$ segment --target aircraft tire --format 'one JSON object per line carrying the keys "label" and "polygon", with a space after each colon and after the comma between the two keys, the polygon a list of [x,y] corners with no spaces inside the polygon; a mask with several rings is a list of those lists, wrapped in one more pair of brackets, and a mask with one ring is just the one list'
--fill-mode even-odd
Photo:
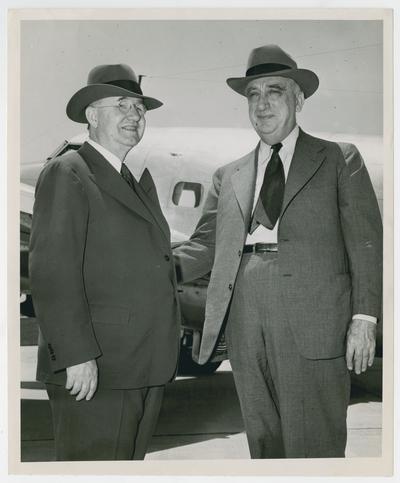
{"label": "aircraft tire", "polygon": [[221,361],[216,362],[208,362],[203,365],[198,364],[192,359],[191,354],[191,350],[185,347],[181,347],[180,357],[178,364],[178,375],[187,376],[191,375],[194,376],[209,375],[215,372],[221,364]]}

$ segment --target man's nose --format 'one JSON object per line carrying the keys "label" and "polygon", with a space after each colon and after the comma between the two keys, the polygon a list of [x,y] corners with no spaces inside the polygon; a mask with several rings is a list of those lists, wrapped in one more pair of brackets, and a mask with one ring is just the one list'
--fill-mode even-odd
{"label": "man's nose", "polygon": [[262,110],[269,106],[270,102],[269,95],[266,93],[261,93],[258,99],[257,106],[255,107],[259,110]]}
{"label": "man's nose", "polygon": [[135,119],[136,120],[140,120],[141,116],[141,114],[135,104],[131,104],[133,105],[130,105],[129,109],[126,115],[131,118]]}

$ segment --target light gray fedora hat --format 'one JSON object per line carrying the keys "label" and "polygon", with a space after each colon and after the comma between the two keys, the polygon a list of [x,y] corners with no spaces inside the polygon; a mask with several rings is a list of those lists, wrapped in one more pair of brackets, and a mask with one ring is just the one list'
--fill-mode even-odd
{"label": "light gray fedora hat", "polygon": [[270,44],[253,49],[249,56],[246,73],[245,77],[235,78],[228,78],[226,82],[233,90],[242,95],[246,95],[245,93],[248,83],[254,79],[265,77],[279,76],[293,79],[299,86],[303,92],[305,98],[309,97],[317,90],[319,83],[319,79],[315,73],[306,69],[299,69],[296,62],[284,51],[277,45]]}
{"label": "light gray fedora hat", "polygon": [[143,103],[148,111],[160,107],[163,103],[153,97],[144,96],[135,73],[127,64],[116,64],[114,65],[100,65],[95,67],[89,72],[87,85],[76,92],[71,98],[67,105],[66,112],[68,117],[72,120],[81,123],[87,123],[85,112],[86,107],[95,101],[103,98],[116,96],[121,97],[131,97],[143,99]]}

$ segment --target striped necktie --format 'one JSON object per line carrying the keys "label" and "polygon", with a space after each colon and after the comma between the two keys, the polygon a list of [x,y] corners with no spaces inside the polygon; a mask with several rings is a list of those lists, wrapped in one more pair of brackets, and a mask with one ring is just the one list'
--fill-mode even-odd
{"label": "striped necktie", "polygon": [[122,177],[133,190],[136,191],[135,185],[135,181],[133,176],[128,167],[127,167],[125,163],[122,163],[120,173]]}

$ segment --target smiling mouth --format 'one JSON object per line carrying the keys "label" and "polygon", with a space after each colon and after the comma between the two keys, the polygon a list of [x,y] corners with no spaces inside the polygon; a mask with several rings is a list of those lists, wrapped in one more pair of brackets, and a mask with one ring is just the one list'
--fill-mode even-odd
{"label": "smiling mouth", "polygon": [[257,117],[261,120],[269,120],[273,118],[275,116],[272,114],[266,114],[262,115],[258,115]]}
{"label": "smiling mouth", "polygon": [[137,130],[137,126],[122,126],[122,129],[126,131],[132,132],[136,132]]}

